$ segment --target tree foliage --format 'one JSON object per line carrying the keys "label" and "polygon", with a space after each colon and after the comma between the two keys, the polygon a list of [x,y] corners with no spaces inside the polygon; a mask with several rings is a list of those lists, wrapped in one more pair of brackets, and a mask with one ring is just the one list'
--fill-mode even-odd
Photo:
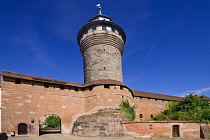
{"label": "tree foliage", "polygon": [[47,127],[56,128],[60,128],[60,120],[61,122],[60,117],[56,116],[50,116],[46,118],[45,123],[47,126]]}
{"label": "tree foliage", "polygon": [[120,107],[120,109],[124,115],[125,115],[131,119],[132,120],[136,119],[135,118],[135,106],[131,107],[133,106],[130,106],[129,102],[126,98],[126,100],[122,100],[119,107]]}
{"label": "tree foliage", "polygon": [[189,93],[191,94],[185,96],[185,97],[182,101],[178,102],[171,101],[166,103],[166,107],[167,109],[162,112],[162,113],[155,116],[154,119],[155,120],[185,120],[190,121],[207,123],[210,122],[210,107],[209,102],[205,96],[197,96],[197,95],[193,93]]}

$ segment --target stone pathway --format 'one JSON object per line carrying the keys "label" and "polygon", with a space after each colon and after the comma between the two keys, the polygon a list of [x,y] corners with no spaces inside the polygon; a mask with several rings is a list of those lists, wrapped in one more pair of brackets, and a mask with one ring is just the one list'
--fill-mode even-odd
{"label": "stone pathway", "polygon": [[[130,137],[84,137],[68,135],[62,136],[64,135],[58,134],[44,134],[46,135],[36,136],[21,136],[9,137],[9,139],[7,140],[143,140],[141,139]],[[157,140],[201,140],[199,139],[183,139],[179,138],[175,139],[175,138],[168,139],[164,138],[166,139],[154,139]],[[148,140],[147,138],[146,140]]]}
{"label": "stone pathway", "polygon": [[137,140],[137,139],[130,137],[83,137],[77,136],[67,135],[63,136],[60,134],[44,134],[46,135],[36,136],[29,136],[31,137],[25,136],[21,136],[9,137],[9,139],[7,140]]}

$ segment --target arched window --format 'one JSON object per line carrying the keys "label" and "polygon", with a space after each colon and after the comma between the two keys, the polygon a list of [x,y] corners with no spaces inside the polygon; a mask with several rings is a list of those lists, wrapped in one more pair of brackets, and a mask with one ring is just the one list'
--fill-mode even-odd
{"label": "arched window", "polygon": [[151,114],[150,117],[152,120],[154,116]]}
{"label": "arched window", "polygon": [[23,123],[20,123],[18,126],[18,135],[27,135],[27,124]]}

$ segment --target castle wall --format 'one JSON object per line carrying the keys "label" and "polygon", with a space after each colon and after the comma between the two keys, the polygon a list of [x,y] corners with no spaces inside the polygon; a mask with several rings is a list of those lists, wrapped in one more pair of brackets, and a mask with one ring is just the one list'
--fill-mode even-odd
{"label": "castle wall", "polygon": [[119,86],[111,85],[99,85],[101,86],[96,86],[92,87],[92,90],[88,90],[84,92],[85,100],[85,111],[89,111],[95,107],[107,107],[118,108],[123,98],[124,99],[128,99],[130,104],[133,105],[134,105],[134,103],[133,98],[131,93],[127,88]]}
{"label": "castle wall", "polygon": [[[72,125],[72,116],[76,114],[84,112],[84,104],[83,91],[76,91],[72,89],[66,88],[61,90],[59,85],[49,85],[49,89],[44,87],[44,83],[31,81],[21,80],[21,84],[15,84],[15,78],[4,77],[2,84],[2,131],[4,131],[8,134],[12,131],[18,132],[18,124],[23,123],[27,124],[28,128],[28,134],[38,134],[39,128],[39,120],[43,115],[52,114],[58,115],[61,119],[61,128],[62,134],[70,134]],[[31,122],[31,118],[34,118],[34,123]]]}
{"label": "castle wall", "polygon": [[134,97],[134,101],[136,109],[135,108],[136,114],[136,120],[139,120],[152,119],[152,115],[154,117],[156,115],[160,113],[165,110],[166,110],[165,103],[165,101],[164,100],[156,99],[147,98],[139,97]]}
{"label": "castle wall", "polygon": [[[31,80],[27,80],[21,79],[21,83],[16,83],[15,78],[4,76],[2,83],[2,130],[8,134],[13,130],[18,135],[18,126],[21,122],[27,124],[28,128],[28,134],[39,134],[39,122],[43,117],[44,115],[55,114],[61,118],[61,134],[71,134],[73,123],[83,114],[92,110],[96,110],[109,107],[114,108],[118,108],[123,98],[124,99],[128,99],[131,105],[135,105],[133,99],[131,92],[127,87],[115,85],[97,85],[85,87],[83,88],[73,87],[66,85],[55,84],[36,81]],[[34,122],[30,122],[33,117]]]}
{"label": "castle wall", "polygon": [[[131,132],[130,134],[132,134],[136,137],[141,138],[200,138],[200,125],[197,123],[195,123],[187,121],[123,121],[125,122],[121,122],[125,125],[126,130],[127,128],[128,133]],[[178,131],[174,131],[173,128],[173,126],[178,126]],[[178,136],[177,134],[178,132]]]}

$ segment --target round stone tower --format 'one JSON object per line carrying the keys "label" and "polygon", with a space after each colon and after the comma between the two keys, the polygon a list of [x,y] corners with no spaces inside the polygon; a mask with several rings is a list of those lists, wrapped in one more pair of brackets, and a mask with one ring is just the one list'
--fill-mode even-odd
{"label": "round stone tower", "polygon": [[108,79],[115,80],[123,82],[122,73],[122,62],[121,57],[124,49],[124,45],[126,40],[126,36],[125,33],[121,27],[115,23],[114,23],[110,17],[100,14],[98,14],[98,15],[90,19],[88,23],[81,28],[78,34],[77,39],[79,46],[80,46],[80,50],[83,56],[84,62],[84,82],[86,83],[90,81],[104,79]]}

